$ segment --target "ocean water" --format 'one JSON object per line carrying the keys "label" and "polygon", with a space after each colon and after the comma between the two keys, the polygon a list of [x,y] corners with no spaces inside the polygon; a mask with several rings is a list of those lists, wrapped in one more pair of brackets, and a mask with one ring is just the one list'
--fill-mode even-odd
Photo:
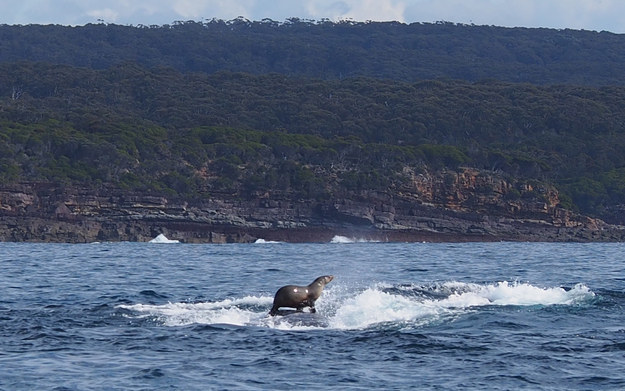
{"label": "ocean water", "polygon": [[[338,237],[332,243],[306,244],[269,243],[216,245],[157,243],[30,244],[0,243],[0,390],[366,390],[373,389],[398,390],[625,390],[625,244],[489,243],[437,244],[423,243],[370,243]],[[307,284],[324,273],[336,276],[317,302],[317,312],[268,317],[274,292],[283,284]]]}

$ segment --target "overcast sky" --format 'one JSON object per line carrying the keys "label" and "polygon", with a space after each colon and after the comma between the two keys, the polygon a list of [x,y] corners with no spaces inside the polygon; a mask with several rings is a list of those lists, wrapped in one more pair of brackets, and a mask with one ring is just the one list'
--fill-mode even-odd
{"label": "overcast sky", "polygon": [[407,23],[445,21],[481,25],[568,28],[625,33],[625,0],[620,0],[0,0],[0,24],[49,24],[80,25],[101,22],[129,25],[159,25],[188,20],[200,21],[214,18],[229,20],[242,16],[250,20],[272,19],[281,22],[290,17],[317,20],[326,18],[332,20],[351,19],[357,21],[399,21]]}

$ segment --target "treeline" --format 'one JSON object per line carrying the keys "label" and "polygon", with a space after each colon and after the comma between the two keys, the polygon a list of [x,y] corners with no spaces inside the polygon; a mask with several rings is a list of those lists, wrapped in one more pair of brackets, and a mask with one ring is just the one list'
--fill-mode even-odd
{"label": "treeline", "polygon": [[473,81],[488,79],[539,84],[621,85],[625,82],[625,36],[606,32],[543,29],[505,28],[490,26],[459,25],[445,22],[404,24],[396,22],[380,23],[332,22],[324,20],[318,22],[290,19],[283,23],[267,20],[253,22],[240,18],[231,21],[179,22],[162,26],[127,26],[108,24],[92,24],[74,27],[50,25],[0,26],[0,62],[35,61],[98,69],[106,69],[126,61],[132,61],[147,67],[166,66],[184,72],[214,73],[220,71],[243,72],[253,74],[275,73],[327,80],[364,77],[408,81],[445,78]]}
{"label": "treeline", "polygon": [[0,179],[6,183],[25,179],[63,181],[91,185],[112,184],[132,189],[200,197],[221,192],[251,198],[262,192],[282,192],[301,197],[324,198],[347,191],[375,189],[384,191],[401,187],[407,166],[413,172],[470,166],[511,176],[550,182],[560,188],[565,205],[584,212],[603,216],[611,206],[625,202],[625,87],[538,86],[500,82],[429,81],[407,82],[362,78],[331,80],[224,72],[212,74],[184,73],[165,67],[150,69],[130,63],[102,70],[30,63],[0,64]]}

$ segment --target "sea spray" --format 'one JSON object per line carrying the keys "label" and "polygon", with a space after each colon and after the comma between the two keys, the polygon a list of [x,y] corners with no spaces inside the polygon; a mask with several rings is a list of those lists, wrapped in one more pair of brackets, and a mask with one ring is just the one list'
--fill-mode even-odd
{"label": "sea spray", "polygon": [[167,326],[182,326],[190,324],[228,324],[240,326],[255,326],[282,329],[297,329],[328,328],[340,330],[364,329],[375,325],[408,323],[419,326],[459,316],[466,312],[486,306],[529,306],[572,305],[595,296],[586,285],[580,284],[568,290],[560,287],[542,288],[527,283],[509,282],[505,281],[489,284],[463,283],[453,281],[429,286],[411,285],[391,286],[379,284],[363,289],[355,289],[339,285],[326,290],[319,301],[318,314],[289,315],[272,320],[267,314],[272,301],[272,296],[248,296],[211,302],[189,303],[170,303],[159,305],[138,304],[118,306],[135,312],[137,317],[152,316]]}
{"label": "sea spray", "polygon": [[273,298],[267,297],[246,296],[246,297],[235,299],[229,299],[213,302],[187,303],[170,303],[159,305],[136,304],[134,305],[121,305],[118,307],[134,311],[141,316],[153,316],[167,326],[183,326],[191,324],[228,324],[241,326],[252,324],[258,321],[262,313],[258,310],[271,304]]}
{"label": "sea spray", "polygon": [[330,241],[330,243],[335,244],[341,244],[362,243],[377,243],[381,242],[379,240],[375,240],[362,238],[358,238],[350,237],[339,235],[335,235]]}

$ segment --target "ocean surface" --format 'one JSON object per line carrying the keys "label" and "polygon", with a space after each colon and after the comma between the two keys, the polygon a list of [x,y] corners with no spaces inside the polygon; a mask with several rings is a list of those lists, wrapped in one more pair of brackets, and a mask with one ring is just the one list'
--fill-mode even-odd
{"label": "ocean surface", "polygon": [[[483,243],[443,244],[419,243],[370,243],[335,237],[332,243],[308,244],[269,243],[213,245],[158,243],[34,244],[0,243],[0,390],[316,390],[625,390],[625,244]],[[317,312],[268,317],[275,290],[286,284],[306,285],[325,273],[335,277],[317,302]]]}

